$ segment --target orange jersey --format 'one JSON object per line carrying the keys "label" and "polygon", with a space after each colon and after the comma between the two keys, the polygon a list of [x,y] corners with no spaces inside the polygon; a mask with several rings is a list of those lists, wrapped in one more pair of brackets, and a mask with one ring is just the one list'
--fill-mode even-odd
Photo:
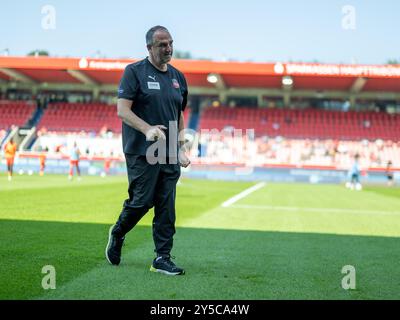
{"label": "orange jersey", "polygon": [[105,169],[109,169],[111,165],[111,160],[110,159],[106,159],[104,162],[104,167]]}
{"label": "orange jersey", "polygon": [[15,143],[8,142],[5,147],[4,149],[5,151],[5,155],[6,159],[14,158],[17,150],[17,147]]}
{"label": "orange jersey", "polygon": [[45,154],[41,154],[39,157],[40,165],[44,165],[45,164],[46,156]]}

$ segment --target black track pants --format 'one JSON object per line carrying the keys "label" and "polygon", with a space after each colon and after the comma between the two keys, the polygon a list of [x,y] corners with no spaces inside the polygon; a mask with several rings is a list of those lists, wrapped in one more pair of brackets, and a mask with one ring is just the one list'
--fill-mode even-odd
{"label": "black track pants", "polygon": [[175,233],[175,208],[176,184],[180,175],[180,168],[179,164],[161,164],[157,163],[153,165],[148,163],[145,156],[125,154],[126,160],[129,184],[129,199],[125,200],[122,211],[117,222],[113,232],[116,235],[121,237],[128,233],[153,206],[155,215],[153,219],[153,237],[155,245],[155,250],[157,254],[162,255],[169,254],[173,245],[173,236]]}

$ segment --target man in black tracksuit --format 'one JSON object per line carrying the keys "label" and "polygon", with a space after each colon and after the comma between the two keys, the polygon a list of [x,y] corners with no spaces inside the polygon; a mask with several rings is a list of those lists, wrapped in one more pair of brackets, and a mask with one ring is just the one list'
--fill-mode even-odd
{"label": "man in black tracksuit", "polygon": [[154,205],[153,236],[157,256],[153,261],[150,270],[170,275],[184,274],[184,270],[176,266],[171,260],[170,254],[173,244],[173,236],[175,232],[175,207],[176,185],[180,175],[180,166],[187,167],[190,162],[181,146],[182,142],[178,138],[178,133],[184,129],[183,112],[186,106],[188,93],[186,80],[183,74],[168,63],[171,59],[173,51],[171,35],[165,27],[155,26],[146,33],[146,40],[149,56],[145,59],[127,66],[122,77],[118,93],[118,116],[123,120],[122,129],[123,148],[126,160],[129,184],[129,199],[125,200],[122,211],[115,225],[109,229],[109,238],[106,250],[106,258],[112,265],[119,265],[122,245],[126,235]]}

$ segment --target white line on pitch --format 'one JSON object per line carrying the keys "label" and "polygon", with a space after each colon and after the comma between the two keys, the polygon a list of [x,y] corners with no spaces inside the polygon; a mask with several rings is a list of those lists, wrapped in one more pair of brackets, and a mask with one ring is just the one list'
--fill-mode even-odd
{"label": "white line on pitch", "polygon": [[266,184],[265,182],[261,182],[245,190],[231,198],[221,204],[221,207],[228,207],[239,200],[242,199],[247,196],[253,192],[258,190],[265,186]]}
{"label": "white line on pitch", "polygon": [[392,211],[383,211],[361,210],[352,209],[318,208],[296,207],[277,206],[257,205],[243,205],[237,204],[239,205],[232,205],[231,208],[252,209],[274,210],[283,211],[290,211],[294,212],[299,211],[303,211],[327,213],[331,212],[332,213],[345,213],[366,214],[389,215],[400,215],[400,212]]}

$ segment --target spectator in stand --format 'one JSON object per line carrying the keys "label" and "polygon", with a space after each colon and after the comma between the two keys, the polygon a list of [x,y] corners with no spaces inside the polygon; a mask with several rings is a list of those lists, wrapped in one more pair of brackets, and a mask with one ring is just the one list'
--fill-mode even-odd
{"label": "spectator in stand", "polygon": [[363,123],[364,128],[370,128],[371,126],[371,122],[368,120],[364,120]]}

